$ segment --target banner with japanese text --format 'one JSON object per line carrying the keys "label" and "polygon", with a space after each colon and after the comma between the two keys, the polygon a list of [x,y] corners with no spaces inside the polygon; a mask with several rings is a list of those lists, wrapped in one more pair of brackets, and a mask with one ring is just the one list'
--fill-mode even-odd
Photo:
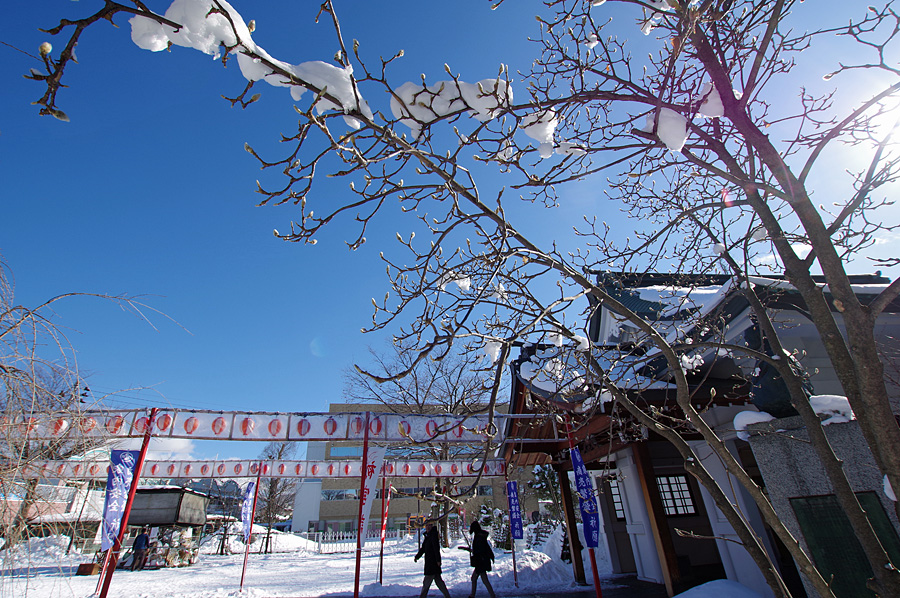
{"label": "banner with japanese text", "polygon": [[247,543],[252,529],[253,505],[255,482],[249,482],[245,491],[241,509],[241,517],[243,529],[244,542]]}
{"label": "banner with japanese text", "polygon": [[522,539],[524,536],[521,506],[519,500],[517,485],[517,481],[507,481],[507,493],[509,509],[511,535],[513,539]]}
{"label": "banner with japanese text", "polygon": [[361,503],[361,511],[359,524],[357,530],[364,543],[368,520],[373,502],[374,502],[375,494],[386,452],[386,447],[369,447],[367,453],[367,461],[365,465],[365,476],[362,491],[360,498]]}
{"label": "banner with japanese text", "polygon": [[114,544],[120,531],[123,517],[134,475],[134,469],[139,457],[140,451],[111,450],[110,464],[107,476],[107,483],[102,522],[101,550],[109,550]]}
{"label": "banner with japanese text", "polygon": [[599,530],[600,526],[598,509],[589,474],[578,449],[573,447],[570,451],[575,480],[576,490],[579,500],[579,505],[582,516],[586,546],[590,548],[596,548],[599,544]]}

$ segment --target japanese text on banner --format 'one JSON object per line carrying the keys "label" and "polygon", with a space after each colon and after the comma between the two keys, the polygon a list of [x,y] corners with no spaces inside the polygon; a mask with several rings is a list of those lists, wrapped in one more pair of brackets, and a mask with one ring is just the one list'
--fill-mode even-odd
{"label": "japanese text on banner", "polygon": [[576,489],[579,499],[579,505],[582,516],[586,547],[595,548],[599,545],[599,515],[597,505],[589,475],[579,450],[573,447],[570,452],[574,472]]}
{"label": "japanese text on banner", "polygon": [[386,451],[386,447],[373,447],[369,446],[367,453],[367,462],[365,465],[365,480],[361,498],[362,504],[361,516],[358,527],[358,533],[365,534],[367,529],[367,524],[374,497],[385,456]]}
{"label": "japanese text on banner", "polygon": [[516,481],[507,481],[507,492],[509,508],[511,536],[515,539],[523,539],[523,525],[521,507],[520,505]]}
{"label": "japanese text on banner", "polygon": [[112,547],[118,536],[122,523],[124,513],[134,474],[134,469],[139,457],[139,451],[113,450],[111,453],[102,523],[101,549],[106,550]]}
{"label": "japanese text on banner", "polygon": [[252,525],[253,497],[255,482],[249,482],[245,492],[241,510],[241,517],[243,529],[244,540],[246,544],[251,533]]}

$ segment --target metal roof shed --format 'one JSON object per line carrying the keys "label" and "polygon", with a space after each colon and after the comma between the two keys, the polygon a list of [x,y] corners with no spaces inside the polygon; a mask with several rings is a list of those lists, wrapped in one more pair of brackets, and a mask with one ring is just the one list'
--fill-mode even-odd
{"label": "metal roof shed", "polygon": [[207,495],[186,488],[168,486],[164,487],[144,488],[137,489],[128,522],[129,525],[166,526],[203,526],[206,522],[206,512],[209,499]]}

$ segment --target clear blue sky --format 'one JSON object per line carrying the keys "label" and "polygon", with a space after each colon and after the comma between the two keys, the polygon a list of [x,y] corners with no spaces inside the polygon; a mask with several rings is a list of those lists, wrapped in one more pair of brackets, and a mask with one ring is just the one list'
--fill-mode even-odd
{"label": "clear blue sky", "polygon": [[[36,56],[40,42],[63,43],[37,30],[54,26],[60,17],[76,18],[96,11],[100,1],[45,0],[9,3],[0,48],[0,194],[2,221],[0,253],[14,274],[18,303],[32,306],[54,295],[73,291],[135,295],[179,323],[149,312],[154,327],[108,302],[80,297],[59,305],[56,311],[95,396],[120,391],[114,402],[127,408],[155,405],[199,409],[317,411],[342,400],[342,370],[367,357],[366,346],[383,347],[384,337],[359,333],[371,318],[370,297],[382,297],[388,287],[377,252],[393,239],[396,228],[382,221],[359,252],[350,253],[344,244],[347,229],[340,223],[328,227],[316,246],[287,244],[273,237],[272,229],[286,230],[296,213],[290,206],[255,208],[258,165],[243,149],[244,142],[272,156],[279,133],[295,131],[296,119],[287,90],[260,85],[262,99],[247,110],[232,108],[219,95],[237,95],[245,83],[234,63],[226,69],[206,55],[182,47],[156,54],[138,49],[131,41],[127,19],[92,26],[76,52],[81,63],[70,66],[57,104],[72,118],[68,124],[40,115],[31,103],[43,94],[42,86],[21,76],[42,63],[10,47],[14,46]],[[511,0],[494,12],[486,0],[362,2],[336,0],[346,40],[359,39],[369,60],[406,50],[393,73],[396,84],[427,74],[430,81],[443,79],[445,61],[468,82],[495,76],[501,62],[514,71],[527,69],[538,50],[526,38],[536,34],[537,1]],[[233,1],[246,20],[256,19],[255,40],[275,57],[294,63],[312,60],[330,61],[337,48],[330,24],[313,22],[320,3],[291,0]],[[576,187],[557,222],[568,230],[583,212],[614,218],[615,206],[598,207],[603,188]],[[231,448],[197,446],[197,456],[254,456],[262,447],[254,443]],[[632,19],[621,28],[629,37],[643,39]],[[163,13],[167,2],[148,2]]]}
{"label": "clear blue sky", "polygon": [[[70,65],[58,104],[72,119],[68,124],[39,114],[31,103],[42,95],[42,86],[21,76],[42,63],[5,45],[0,46],[0,170],[3,226],[0,235],[0,253],[14,273],[18,303],[32,305],[57,294],[73,291],[136,295],[180,324],[151,313],[153,327],[106,301],[81,297],[57,305],[57,321],[77,350],[78,361],[95,396],[128,388],[115,401],[126,407],[161,405],[190,408],[302,411],[326,410],[329,403],[342,401],[342,370],[367,356],[366,345],[382,347],[384,336],[362,335],[359,329],[371,321],[371,296],[381,297],[388,288],[375,242],[354,253],[347,251],[341,224],[329,228],[316,246],[289,244],[274,238],[272,229],[287,230],[294,211],[289,207],[255,207],[258,166],[242,148],[245,141],[260,150],[273,149],[279,134],[297,128],[288,91],[261,85],[262,99],[248,110],[233,109],[219,95],[236,95],[245,83],[234,63],[225,69],[210,57],[184,47],[153,54],[133,45],[127,19],[118,19],[119,29],[102,22],[87,30],[77,51],[79,64]],[[417,2],[336,2],[346,38],[358,38],[369,58],[405,50],[397,81],[417,80],[420,72],[440,80],[446,61],[468,81],[495,76],[500,63],[525,54],[527,33],[535,28],[534,11],[492,10],[484,0],[467,0],[432,8]],[[232,3],[246,19],[256,19],[255,40],[274,56],[295,63],[311,60],[330,61],[337,48],[330,24],[313,22],[320,3],[289,0]],[[74,18],[98,10],[100,1],[15,2],[4,8],[9,26],[0,40],[35,55],[42,41],[63,45],[37,29],[54,27],[60,17]],[[262,447],[256,443],[237,446],[235,456],[254,456]],[[381,230],[387,242],[395,231],[386,222]],[[161,13],[169,2],[150,2]]]}

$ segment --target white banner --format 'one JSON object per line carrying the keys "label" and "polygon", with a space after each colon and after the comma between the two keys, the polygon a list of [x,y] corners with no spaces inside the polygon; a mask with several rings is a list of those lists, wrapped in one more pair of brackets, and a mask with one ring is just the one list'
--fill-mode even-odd
{"label": "white banner", "polygon": [[360,536],[364,540],[367,529],[367,524],[376,493],[375,490],[379,481],[385,454],[386,454],[386,447],[373,447],[369,446],[367,453],[367,461],[365,469],[363,486],[361,500],[361,514],[358,529]]}

